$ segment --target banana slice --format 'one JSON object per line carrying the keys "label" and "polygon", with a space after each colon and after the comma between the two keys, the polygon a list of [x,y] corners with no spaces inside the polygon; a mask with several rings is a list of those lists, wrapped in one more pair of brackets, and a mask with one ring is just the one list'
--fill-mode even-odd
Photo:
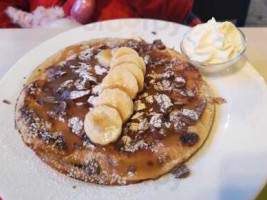
{"label": "banana slice", "polygon": [[104,50],[103,50],[96,55],[96,57],[98,60],[99,64],[105,67],[109,67],[112,59],[112,53],[111,55],[112,50],[110,49],[106,49]]}
{"label": "banana slice", "polygon": [[123,64],[125,63],[129,63],[136,64],[142,71],[144,75],[146,71],[146,67],[144,62],[142,58],[136,55],[129,54],[131,55],[125,55],[120,57],[116,59],[112,59],[110,66],[112,68],[113,68],[117,65]]}
{"label": "banana slice", "polygon": [[91,111],[85,116],[84,125],[84,129],[87,135],[90,139],[93,142],[97,144],[104,145],[108,144],[117,140],[121,133],[122,125],[122,120],[118,111],[115,109],[108,106],[102,105],[104,106],[99,106],[95,108]]}
{"label": "banana slice", "polygon": [[135,98],[137,93],[138,93],[138,84],[136,79],[133,74],[126,69],[121,67],[120,68],[116,68],[109,72],[109,73],[103,80],[102,84],[102,88],[107,89],[119,88],[120,89],[124,91],[133,99]]}
{"label": "banana slice", "polygon": [[113,67],[113,69],[120,68],[124,68],[126,69],[134,75],[137,81],[139,90],[140,92],[143,88],[144,82],[144,77],[143,73],[140,69],[136,64],[128,63],[122,63],[124,64],[117,65]]}
{"label": "banana slice", "polygon": [[94,106],[106,105],[111,107],[115,109],[119,112],[123,122],[127,121],[133,112],[133,102],[129,95],[125,92],[119,89],[115,88],[116,89],[105,89],[96,100]]}
{"label": "banana slice", "polygon": [[116,59],[120,57],[121,56],[128,55],[132,54],[138,56],[138,54],[134,49],[127,47],[120,47],[122,48],[114,49],[112,52],[113,59]]}

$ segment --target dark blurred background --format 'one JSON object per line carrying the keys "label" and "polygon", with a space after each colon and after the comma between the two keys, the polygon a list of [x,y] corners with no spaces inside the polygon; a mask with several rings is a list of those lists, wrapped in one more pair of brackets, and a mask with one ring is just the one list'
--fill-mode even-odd
{"label": "dark blurred background", "polygon": [[200,17],[203,22],[207,21],[213,16],[219,21],[230,20],[239,26],[267,26],[267,0],[195,0],[195,4],[193,10],[196,15]]}

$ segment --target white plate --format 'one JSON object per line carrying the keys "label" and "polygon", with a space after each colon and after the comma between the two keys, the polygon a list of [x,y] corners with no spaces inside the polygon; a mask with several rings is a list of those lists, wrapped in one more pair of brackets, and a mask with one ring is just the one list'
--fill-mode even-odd
{"label": "white plate", "polygon": [[[210,136],[204,146],[188,163],[193,175],[183,180],[178,180],[169,175],[155,181],[149,181],[134,185],[116,187],[101,186],[83,182],[72,179],[55,171],[40,161],[38,157],[29,148],[25,146],[14,126],[14,104],[25,81],[24,77],[28,77],[33,69],[54,53],[67,46],[81,41],[104,37],[121,37],[128,38],[134,36],[140,36],[149,42],[159,38],[170,47],[174,47],[178,50],[181,36],[189,28],[177,24],[153,20],[127,19],[102,22],[80,27],[57,36],[45,42],[31,51],[16,63],[3,79],[0,84],[0,100],[7,99],[11,101],[13,105],[8,105],[0,102],[0,194],[5,200],[32,199],[91,199],[110,199],[162,199],[193,199],[218,200],[227,199],[240,200],[253,198],[264,183],[267,173],[267,136],[266,132],[267,110],[267,89],[263,79],[254,69],[251,65],[244,60],[236,68],[222,74],[205,77],[217,94],[227,99],[228,103],[217,107],[216,119]],[[155,36],[151,31],[157,31]]]}

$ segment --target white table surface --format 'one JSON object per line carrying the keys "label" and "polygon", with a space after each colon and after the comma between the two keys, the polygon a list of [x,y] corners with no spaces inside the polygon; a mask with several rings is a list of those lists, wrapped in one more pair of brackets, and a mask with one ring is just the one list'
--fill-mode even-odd
{"label": "white table surface", "polygon": [[[0,80],[8,70],[16,61],[30,50],[39,44],[48,39],[66,30],[67,29],[0,29]],[[242,28],[247,38],[248,42],[248,47],[245,55],[250,62],[267,81],[267,58],[266,54],[267,50],[267,28]]]}

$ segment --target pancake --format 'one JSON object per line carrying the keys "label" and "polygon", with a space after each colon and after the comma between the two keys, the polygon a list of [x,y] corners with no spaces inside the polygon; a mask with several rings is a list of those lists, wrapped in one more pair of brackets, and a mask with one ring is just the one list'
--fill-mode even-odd
{"label": "pancake", "polygon": [[[157,39],[153,44],[149,44],[142,40],[104,38],[80,43],[66,48],[49,58],[33,71],[18,98],[15,113],[15,120],[16,126],[25,144],[29,147],[47,164],[58,171],[74,178],[93,183],[109,185],[123,185],[160,177],[186,161],[202,146],[208,135],[212,125],[215,112],[215,107],[212,99],[213,95],[211,89],[201,77],[200,73],[177,52],[168,48]],[[93,106],[93,100],[98,96],[101,82],[110,69],[100,65],[96,55],[104,49],[113,49],[119,47],[129,47],[137,51],[146,62],[146,71],[143,90],[139,92],[134,100],[134,114],[123,124],[121,136],[116,142],[103,146],[94,144],[85,133],[83,123],[85,116]]]}

